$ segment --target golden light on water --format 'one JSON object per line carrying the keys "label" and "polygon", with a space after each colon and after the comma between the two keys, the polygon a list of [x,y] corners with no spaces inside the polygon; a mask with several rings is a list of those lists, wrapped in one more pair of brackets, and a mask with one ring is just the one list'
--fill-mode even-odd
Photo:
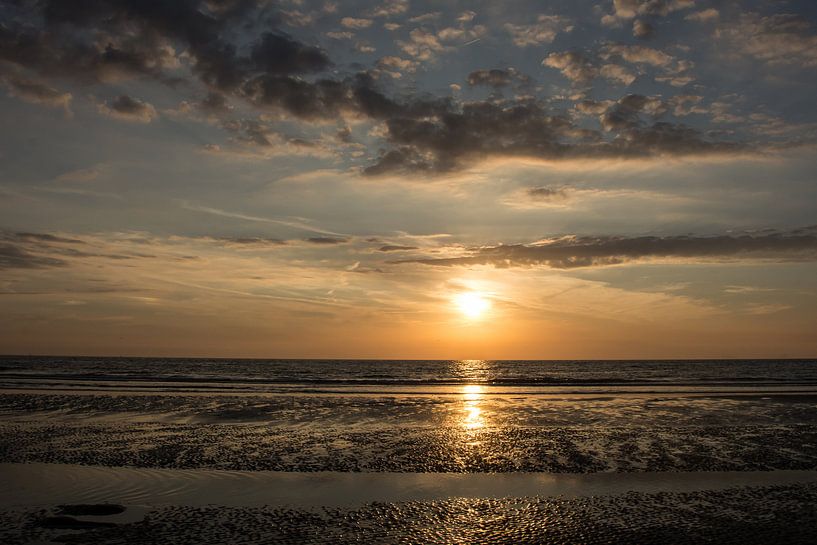
{"label": "golden light on water", "polygon": [[481,397],[483,390],[482,386],[478,385],[466,385],[463,389],[463,396],[466,401],[478,401]]}
{"label": "golden light on water", "polygon": [[485,295],[478,292],[466,292],[458,294],[454,298],[454,303],[460,312],[469,319],[479,319],[491,306],[491,302]]}
{"label": "golden light on water", "polygon": [[465,385],[463,389],[464,408],[463,427],[468,430],[474,430],[484,427],[485,423],[480,405],[483,395],[483,390],[481,386],[477,385]]}

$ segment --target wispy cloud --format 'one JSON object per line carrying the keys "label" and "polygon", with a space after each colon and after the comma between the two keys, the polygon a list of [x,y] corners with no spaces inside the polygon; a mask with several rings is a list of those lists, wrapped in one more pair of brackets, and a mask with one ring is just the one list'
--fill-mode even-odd
{"label": "wispy cloud", "polygon": [[206,206],[199,205],[185,201],[181,201],[181,207],[184,209],[219,216],[255,222],[274,224],[310,232],[344,238],[349,235],[319,228],[300,221],[296,221],[288,219],[281,219],[264,217],[228,211]]}

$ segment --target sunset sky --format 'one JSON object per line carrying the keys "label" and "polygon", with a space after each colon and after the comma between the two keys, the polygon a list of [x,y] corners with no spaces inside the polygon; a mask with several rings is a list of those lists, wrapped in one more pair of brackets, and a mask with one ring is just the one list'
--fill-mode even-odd
{"label": "sunset sky", "polygon": [[282,357],[485,358],[814,357],[817,345],[817,2],[776,0],[427,1],[103,0],[0,1],[0,353]]}

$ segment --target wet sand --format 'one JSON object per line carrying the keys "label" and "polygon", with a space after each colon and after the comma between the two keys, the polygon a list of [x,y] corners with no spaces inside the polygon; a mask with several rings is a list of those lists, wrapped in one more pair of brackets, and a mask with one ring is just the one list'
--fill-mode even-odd
{"label": "wet sand", "polygon": [[685,544],[712,543],[728,545],[813,544],[817,538],[817,485],[804,484],[772,487],[746,487],[715,491],[679,493],[641,493],[568,499],[537,497],[491,499],[453,498],[441,501],[372,503],[356,508],[237,507],[213,506],[205,507],[175,506],[155,507],[136,522],[100,522],[104,517],[65,516],[65,508],[7,510],[0,513],[0,542],[11,544],[23,543],[142,544],[171,543],[177,544],[228,543],[325,544],[509,544]]}
{"label": "wet sand", "polygon": [[[466,385],[432,392],[404,387],[372,391],[276,393],[132,390],[117,388],[75,391],[38,388],[0,390],[0,468],[18,480],[3,487],[19,491],[0,498],[0,543],[21,543],[225,543],[817,543],[817,393],[746,388],[721,393],[701,389],[582,393]],[[114,515],[76,515],[84,510],[69,506],[95,503],[118,504],[126,510]]]}
{"label": "wet sand", "polygon": [[37,462],[156,468],[297,471],[406,472],[515,472],[590,473],[595,472],[817,470],[817,399],[814,394],[713,394],[543,395],[497,393],[486,388],[445,395],[412,394],[188,395],[177,394],[89,393],[17,392],[0,394],[0,462]]}

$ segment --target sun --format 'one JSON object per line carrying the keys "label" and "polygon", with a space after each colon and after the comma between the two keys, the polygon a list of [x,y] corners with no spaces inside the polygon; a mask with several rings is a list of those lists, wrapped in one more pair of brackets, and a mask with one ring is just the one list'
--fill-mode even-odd
{"label": "sun", "polygon": [[454,302],[460,312],[469,319],[476,319],[482,316],[491,306],[491,302],[484,295],[477,292],[465,292],[459,294],[454,297]]}

